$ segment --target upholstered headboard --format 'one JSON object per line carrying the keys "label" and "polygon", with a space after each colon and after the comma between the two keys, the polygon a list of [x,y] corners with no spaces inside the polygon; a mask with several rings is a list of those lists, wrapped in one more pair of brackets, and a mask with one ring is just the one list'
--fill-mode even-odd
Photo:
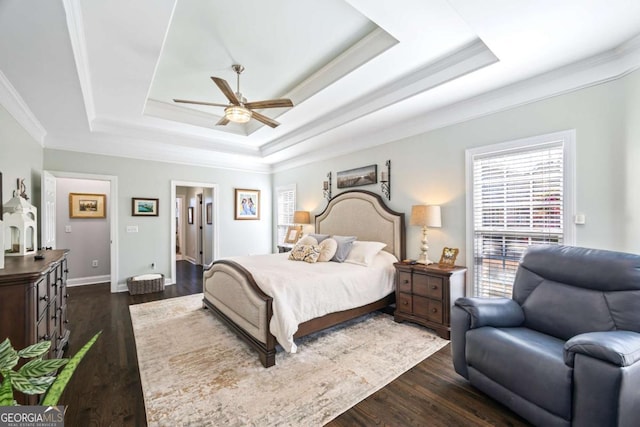
{"label": "upholstered headboard", "polygon": [[315,216],[315,225],[316,233],[336,235],[353,235],[362,241],[377,241],[387,243],[385,250],[395,255],[399,260],[403,260],[405,256],[405,236],[404,213],[395,212],[386,206],[380,196],[371,192],[359,190],[354,190],[341,193],[332,198],[323,212]]}

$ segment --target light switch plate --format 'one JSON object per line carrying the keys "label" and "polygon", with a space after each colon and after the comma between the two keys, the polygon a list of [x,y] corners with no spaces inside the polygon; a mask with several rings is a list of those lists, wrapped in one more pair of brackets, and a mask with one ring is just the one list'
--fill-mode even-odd
{"label": "light switch plate", "polygon": [[127,233],[137,233],[138,231],[138,226],[127,226],[126,229]]}
{"label": "light switch plate", "polygon": [[65,228],[65,233],[71,233],[72,229],[71,225],[66,225]]}

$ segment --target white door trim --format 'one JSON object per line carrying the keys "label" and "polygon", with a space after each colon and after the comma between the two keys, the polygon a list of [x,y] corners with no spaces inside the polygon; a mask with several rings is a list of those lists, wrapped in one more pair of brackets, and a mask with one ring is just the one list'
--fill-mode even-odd
{"label": "white door trim", "polygon": [[[110,291],[113,293],[122,291],[122,287],[118,286],[118,277],[119,272],[118,253],[118,196],[117,192],[118,188],[117,182],[118,176],[70,172],[56,171],[48,170],[48,172],[57,178],[67,178],[80,179],[110,181],[110,200],[106,201],[110,217],[110,239],[111,243],[110,248],[110,264],[111,268],[110,275]],[[122,284],[126,289],[126,284]]]}
{"label": "white door trim", "polygon": [[[175,209],[176,197],[176,187],[180,186],[189,187],[199,187],[212,189],[213,211],[213,218],[212,249],[212,259],[215,260],[219,252],[218,223],[219,225],[218,217],[219,193],[217,184],[197,182],[171,180],[171,201],[170,203],[171,209]],[[176,260],[175,247],[176,243],[175,238],[176,227],[175,220],[175,215],[173,212],[169,217],[171,218],[170,231],[171,264],[171,277],[168,283],[175,283],[176,279]]]}

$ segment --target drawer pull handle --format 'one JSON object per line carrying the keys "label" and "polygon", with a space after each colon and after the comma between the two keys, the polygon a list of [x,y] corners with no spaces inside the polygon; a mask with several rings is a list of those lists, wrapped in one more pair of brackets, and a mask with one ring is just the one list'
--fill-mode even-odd
{"label": "drawer pull handle", "polygon": [[435,308],[433,308],[432,311],[433,313],[437,313],[438,310]]}
{"label": "drawer pull handle", "polygon": [[55,313],[51,318],[52,320],[56,320],[57,319],[57,315]]}
{"label": "drawer pull handle", "polygon": [[408,302],[406,301],[401,302],[404,304],[402,305],[408,305]]}
{"label": "drawer pull handle", "polygon": [[54,288],[56,288],[58,286],[56,282],[55,282],[50,285]]}
{"label": "drawer pull handle", "polygon": [[402,282],[406,284],[410,282],[408,281],[410,280],[406,279]]}
{"label": "drawer pull handle", "polygon": [[67,294],[64,295],[64,298],[68,298],[69,296],[68,292]]}
{"label": "drawer pull handle", "polygon": [[69,320],[67,319],[63,321],[65,322],[63,323],[68,324],[69,322]]}
{"label": "drawer pull handle", "polygon": [[50,336],[47,334],[45,336],[44,334],[41,338],[40,336],[40,340],[50,340]]}
{"label": "drawer pull handle", "polygon": [[434,290],[436,290],[438,288],[437,285],[432,285],[431,289],[432,288]]}
{"label": "drawer pull handle", "polygon": [[60,306],[58,309],[59,312],[62,312],[63,310],[62,306],[61,308]]}
{"label": "drawer pull handle", "polygon": [[64,273],[69,273],[69,271],[70,270],[66,269],[65,268]]}
{"label": "drawer pull handle", "polygon": [[42,301],[48,301],[49,298],[48,295],[45,295],[40,298]]}

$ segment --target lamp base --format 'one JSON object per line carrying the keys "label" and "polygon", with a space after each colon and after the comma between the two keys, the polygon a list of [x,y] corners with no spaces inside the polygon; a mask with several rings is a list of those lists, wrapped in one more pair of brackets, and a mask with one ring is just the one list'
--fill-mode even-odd
{"label": "lamp base", "polygon": [[416,263],[427,265],[435,263],[434,262],[428,259],[428,257],[421,255],[417,261],[416,259]]}

